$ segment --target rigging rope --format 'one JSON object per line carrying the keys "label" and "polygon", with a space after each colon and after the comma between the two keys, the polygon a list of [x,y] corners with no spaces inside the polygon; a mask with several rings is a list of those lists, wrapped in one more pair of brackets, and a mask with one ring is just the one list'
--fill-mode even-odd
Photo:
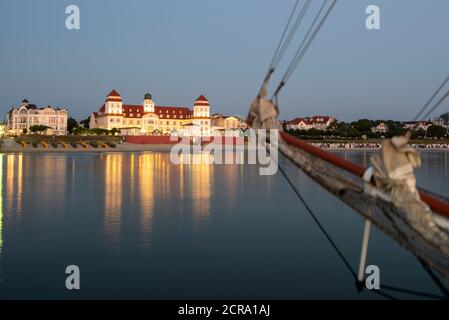
{"label": "rigging rope", "polygon": [[[316,15],[304,38],[287,68],[281,82],[275,92],[273,96],[275,98],[297,68],[307,51],[324,24],[338,0],[324,0],[320,9]],[[299,1],[297,0],[284,30],[280,41],[276,49],[265,79],[258,96],[258,101],[262,101],[262,99],[265,95],[266,91],[261,95],[262,88],[266,88],[269,79],[287,50],[299,26],[304,18],[306,12],[311,2],[310,0],[306,1],[301,11],[297,17],[292,28],[288,31],[296,10]],[[356,274],[349,263],[312,210],[281,166],[278,163],[278,168],[285,178],[314,221],[320,229],[353,276],[357,280]],[[384,286],[386,290],[395,291],[424,297],[442,299],[443,297],[428,293],[388,286]],[[430,112],[437,108],[449,95],[449,91],[439,100]],[[396,298],[383,292],[376,290],[375,293],[394,300]],[[442,89],[444,85],[438,90],[427,104],[426,108]],[[328,4],[329,5],[324,15],[322,14]],[[287,156],[288,159],[297,165],[291,158]],[[422,265],[430,269],[428,265]]]}
{"label": "rigging rope", "polygon": [[[312,218],[324,235],[355,280],[357,281],[357,276],[350,264],[320,221],[317,216],[313,211],[287,174],[278,161],[277,164],[279,170],[295,194],[301,202],[306,210]],[[433,281],[443,293],[446,297],[441,296],[436,294],[413,290],[396,287],[383,284],[379,290],[371,291],[392,300],[397,300],[397,298],[381,291],[382,290],[387,290],[404,293],[405,294],[443,300],[443,299],[447,299],[447,290],[436,275],[432,271],[428,265],[421,259],[417,257],[418,260],[427,272],[430,274]],[[292,161],[289,157],[285,157],[289,160]],[[292,163],[296,165],[293,161]]]}
{"label": "rigging rope", "polygon": [[285,27],[273,57],[266,75],[265,80],[268,80],[271,75],[274,71],[278,65],[286,51],[293,37],[302,21],[309,6],[312,0],[306,0],[293,26],[288,34],[287,39],[284,43],[285,34],[286,35],[295,12],[299,2],[299,0],[296,0],[295,4],[290,15],[286,26]]}
{"label": "rigging rope", "polygon": [[278,168],[292,189],[307,211],[312,218],[325,236],[334,249],[355,279],[357,275],[352,268],[350,264],[346,259],[337,246],[325,229],[305,200],[302,196],[299,191],[285,172],[281,165],[278,162]]}
{"label": "rigging rope", "polygon": [[434,93],[431,97],[416,116],[413,121],[417,121],[418,119],[421,115],[428,107],[434,99],[448,82],[449,80],[449,75],[443,82],[440,86]]}
{"label": "rigging rope", "polygon": [[425,118],[426,118],[441,105],[442,101],[443,103],[444,101],[449,95],[449,90],[447,90],[447,91],[439,101],[428,111],[424,117]]}
{"label": "rigging rope", "polygon": [[[303,41],[299,47],[294,57],[290,63],[280,83],[274,93],[273,97],[277,96],[288,80],[296,69],[299,64],[320,30],[338,1],[336,0],[331,0],[332,2],[317,26],[314,30],[313,29],[315,24],[321,15],[325,7],[329,2],[329,0],[325,0],[322,5],[313,22],[310,27]],[[313,32],[310,36],[310,34],[313,30]]]}

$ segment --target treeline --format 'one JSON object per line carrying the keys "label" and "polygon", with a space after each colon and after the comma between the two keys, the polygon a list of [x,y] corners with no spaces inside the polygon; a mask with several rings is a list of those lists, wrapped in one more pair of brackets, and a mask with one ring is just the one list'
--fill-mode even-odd
{"label": "treeline", "polygon": [[[321,130],[313,128],[306,130],[292,129],[287,131],[291,134],[304,138],[316,139],[333,138],[371,139],[380,138],[390,138],[399,135],[404,134],[406,130],[401,122],[390,120],[377,120],[361,119],[354,122],[334,121],[327,130]],[[432,125],[426,130],[420,129],[412,131],[412,139],[427,138],[443,138],[448,137],[448,130],[440,126]],[[371,128],[378,126],[381,122],[388,126],[388,131],[384,133],[380,132],[373,132]]]}
{"label": "treeline", "polygon": [[114,128],[110,130],[106,129],[96,128],[89,128],[90,120],[90,115],[89,117],[79,122],[77,121],[73,118],[72,117],[68,118],[67,123],[67,130],[70,134],[77,135],[97,135],[102,136],[111,135],[115,135],[121,131],[116,128]]}

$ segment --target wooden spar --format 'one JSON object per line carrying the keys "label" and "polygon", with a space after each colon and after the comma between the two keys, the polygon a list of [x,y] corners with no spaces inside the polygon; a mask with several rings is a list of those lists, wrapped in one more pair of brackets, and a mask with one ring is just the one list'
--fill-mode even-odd
{"label": "wooden spar", "polygon": [[[280,135],[285,142],[293,146],[301,149],[317,157],[351,173],[362,178],[366,168],[336,155],[332,153],[319,148],[312,145],[285,132],[280,131]],[[420,196],[422,201],[428,205],[433,211],[447,219],[449,219],[449,203],[439,199],[422,191],[419,191]]]}

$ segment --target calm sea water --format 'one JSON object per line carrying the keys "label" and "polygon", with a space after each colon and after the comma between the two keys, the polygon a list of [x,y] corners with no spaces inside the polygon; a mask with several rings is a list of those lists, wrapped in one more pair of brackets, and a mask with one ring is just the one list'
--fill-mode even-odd
{"label": "calm sea water", "polygon": [[[241,165],[171,164],[168,153],[138,153],[78,154],[0,154],[0,298],[68,298],[249,299],[346,298],[379,299],[384,297],[372,292],[357,293],[353,277],[280,174],[260,177],[257,165]],[[318,186],[285,160],[281,158],[281,163],[291,176],[304,197],[353,268],[357,269],[364,223],[360,216]],[[374,227],[370,241],[368,263],[379,265],[381,272],[381,284],[439,294],[439,290],[414,256]],[[421,186],[449,196],[449,154],[442,152],[423,153],[423,167],[416,172]],[[65,267],[72,264],[79,266],[81,273],[81,291],[65,290]],[[341,152],[344,156],[360,163],[368,162],[369,153],[361,152]],[[383,291],[399,298],[417,298],[403,293]]]}

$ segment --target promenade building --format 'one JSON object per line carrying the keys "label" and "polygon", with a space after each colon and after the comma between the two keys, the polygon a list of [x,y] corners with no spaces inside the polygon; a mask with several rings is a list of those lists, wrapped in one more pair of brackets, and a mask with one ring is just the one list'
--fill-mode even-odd
{"label": "promenade building", "polygon": [[133,105],[124,103],[121,96],[116,90],[112,90],[107,96],[105,101],[100,107],[98,112],[92,112],[90,119],[90,128],[100,128],[110,130],[114,128],[119,129],[122,135],[143,135],[166,134],[174,134],[182,136],[189,136],[193,135],[204,136],[209,136],[211,133],[211,128],[210,107],[208,99],[202,95],[195,100],[192,108],[185,106],[162,106],[156,105],[149,93],[145,94],[142,104]]}
{"label": "promenade building", "polygon": [[389,126],[382,122],[376,126],[371,128],[371,132],[376,133],[387,133],[389,130]]}
{"label": "promenade building", "polygon": [[246,121],[236,116],[227,116],[220,114],[214,114],[211,118],[211,122],[212,130],[214,134],[230,134],[233,136],[239,136],[243,135],[243,132],[248,128]]}
{"label": "promenade building", "polygon": [[422,130],[427,131],[427,130],[432,124],[432,122],[428,121],[408,121],[402,123],[404,129],[417,130]]}
{"label": "promenade building", "polygon": [[50,106],[38,108],[35,104],[30,104],[28,100],[24,99],[20,106],[11,108],[6,117],[6,134],[13,135],[28,134],[32,133],[30,129],[32,126],[41,125],[48,127],[45,134],[63,135],[67,135],[67,128],[68,110],[64,108],[55,108]]}
{"label": "promenade building", "polygon": [[311,117],[302,118],[300,117],[286,122],[286,130],[308,130],[313,128],[319,130],[327,130],[330,126],[335,120],[335,118],[330,116],[315,116]]}

